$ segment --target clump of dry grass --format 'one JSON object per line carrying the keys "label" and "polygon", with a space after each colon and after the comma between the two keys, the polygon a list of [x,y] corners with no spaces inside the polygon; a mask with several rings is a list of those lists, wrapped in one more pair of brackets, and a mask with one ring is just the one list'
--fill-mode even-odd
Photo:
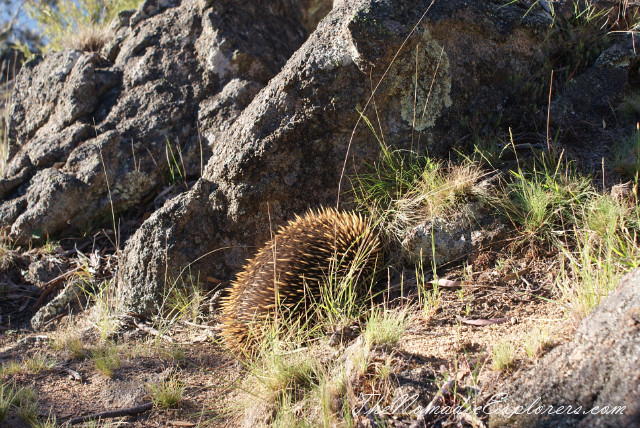
{"label": "clump of dry grass", "polygon": [[532,330],[529,336],[526,340],[524,345],[525,351],[528,357],[532,359],[535,359],[541,356],[546,347],[549,345],[549,332],[544,326],[540,326],[542,327]]}
{"label": "clump of dry grass", "polygon": [[61,47],[71,49],[87,52],[99,52],[113,36],[113,34],[111,30],[101,25],[91,24],[81,27],[78,31],[66,34],[61,40]]}
{"label": "clump of dry grass", "polygon": [[30,1],[25,2],[25,9],[31,18],[38,23],[42,34],[47,39],[47,44],[43,49],[55,51],[67,47],[87,51],[96,51],[100,49],[108,38],[108,28],[111,22],[116,19],[121,11],[137,8],[141,0],[59,0],[53,3]]}
{"label": "clump of dry grass", "polygon": [[492,364],[493,368],[497,371],[502,371],[510,368],[513,364],[516,349],[514,344],[509,341],[502,341],[497,343],[492,350]]}
{"label": "clump of dry grass", "polygon": [[446,163],[408,151],[391,150],[383,144],[380,158],[370,173],[356,177],[354,192],[361,208],[365,211],[392,236],[399,238],[410,228],[429,218],[455,213],[460,201],[474,192],[477,182],[483,177],[484,173],[480,165],[469,160],[464,160],[458,164]]}

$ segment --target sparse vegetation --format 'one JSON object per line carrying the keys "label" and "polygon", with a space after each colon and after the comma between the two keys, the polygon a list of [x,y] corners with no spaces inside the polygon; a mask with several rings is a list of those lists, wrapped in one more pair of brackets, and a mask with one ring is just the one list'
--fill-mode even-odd
{"label": "sparse vegetation", "polygon": [[483,175],[482,169],[477,164],[465,159],[459,164],[445,164],[440,161],[408,151],[392,150],[381,141],[381,154],[378,163],[372,166],[372,172],[356,176],[355,196],[362,210],[366,212],[392,237],[401,238],[404,232],[425,219],[440,215],[450,214],[456,207],[459,201],[474,191],[474,186]]}
{"label": "sparse vegetation", "polygon": [[39,24],[42,34],[47,42],[47,49],[56,50],[67,47],[89,51],[95,51],[100,49],[109,35],[107,28],[113,19],[117,17],[118,13],[124,10],[136,9],[141,0],[61,0],[51,3],[39,3],[32,1],[26,3],[25,7],[30,17]]}
{"label": "sparse vegetation", "polygon": [[26,359],[24,363],[28,371],[33,374],[37,374],[45,370],[50,370],[54,366],[56,362],[52,359],[48,357],[42,352],[37,352],[33,354],[33,355]]}
{"label": "sparse vegetation", "polygon": [[42,371],[51,369],[55,364],[56,361],[46,356],[43,352],[38,351],[26,358],[21,362],[13,360],[2,365],[0,369],[0,377],[6,378],[6,377],[18,374],[38,374]]}
{"label": "sparse vegetation", "polygon": [[184,385],[176,372],[164,379],[160,382],[148,384],[148,388],[152,401],[157,408],[171,408],[176,406],[182,399],[184,390]]}
{"label": "sparse vegetation", "polygon": [[562,153],[557,159],[555,153],[544,153],[533,161],[533,165],[528,171],[519,165],[517,170],[511,171],[512,179],[506,183],[505,195],[502,199],[505,210],[514,224],[521,226],[524,240],[540,238],[544,241],[555,242],[566,237],[566,232],[575,222],[574,209],[581,206],[588,200],[592,190],[590,180],[576,172],[570,163],[562,161]]}
{"label": "sparse vegetation", "polygon": [[640,172],[640,123],[638,123],[633,133],[619,143],[612,151],[614,155],[613,161],[615,170],[626,177],[637,180],[638,173]]}
{"label": "sparse vegetation", "polygon": [[535,359],[541,356],[544,350],[549,344],[549,332],[543,325],[541,327],[532,331],[530,335],[525,342],[524,346],[526,354],[530,358]]}
{"label": "sparse vegetation", "polygon": [[418,290],[418,297],[419,305],[422,309],[424,319],[429,319],[436,313],[442,302],[442,294],[436,279],[432,282],[426,281],[421,260],[415,270]]}
{"label": "sparse vegetation", "polygon": [[364,332],[365,341],[372,346],[382,346],[390,348],[396,344],[404,333],[411,319],[409,311],[407,308],[393,310],[382,308],[375,308],[371,310]]}
{"label": "sparse vegetation", "polygon": [[13,388],[9,385],[5,383],[0,383],[0,423],[5,422],[15,398],[15,392]]}
{"label": "sparse vegetation", "polygon": [[508,369],[512,366],[515,355],[515,346],[512,342],[508,341],[501,341],[494,346],[492,350],[492,367],[497,371],[502,371]]}
{"label": "sparse vegetation", "polygon": [[109,281],[104,281],[97,285],[97,290],[92,290],[92,283],[87,283],[87,288],[83,291],[90,296],[94,303],[94,310],[95,324],[100,334],[102,340],[105,341],[110,338],[117,329],[119,325],[115,308],[114,301],[115,301],[113,288],[114,280]]}
{"label": "sparse vegetation", "polygon": [[181,319],[192,322],[197,323],[202,311],[202,307],[206,298],[206,294],[202,289],[197,278],[189,276],[188,280],[183,282],[171,281],[176,284],[169,288],[167,297],[164,299],[165,303],[163,306],[166,307],[168,322],[174,322]]}
{"label": "sparse vegetation", "polygon": [[35,391],[29,387],[24,387],[16,390],[13,394],[13,399],[11,405],[15,410],[16,414],[21,420],[30,425],[37,423],[37,396]]}
{"label": "sparse vegetation", "polygon": [[108,342],[100,346],[95,347],[90,353],[90,357],[98,371],[107,377],[112,378],[115,370],[119,368],[121,364],[118,347],[114,344]]}
{"label": "sparse vegetation", "polygon": [[72,359],[80,359],[85,357],[86,355],[85,345],[77,333],[73,330],[73,326],[69,325],[68,327],[59,329],[52,343],[52,349],[58,351],[66,351]]}
{"label": "sparse vegetation", "polygon": [[0,374],[5,377],[26,372],[26,368],[24,364],[16,360],[12,360],[2,365],[0,370]]}

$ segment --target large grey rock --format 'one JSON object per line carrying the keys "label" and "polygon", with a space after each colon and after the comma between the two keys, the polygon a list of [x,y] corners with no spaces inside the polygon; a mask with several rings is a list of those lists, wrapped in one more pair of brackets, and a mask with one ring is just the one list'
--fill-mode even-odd
{"label": "large grey rock", "polygon": [[407,230],[402,242],[402,255],[405,260],[414,263],[419,261],[425,266],[437,266],[457,260],[493,243],[501,239],[505,239],[509,229],[501,217],[495,215],[493,208],[482,201],[471,201],[452,214],[427,218],[419,224]]}
{"label": "large grey rock", "polygon": [[243,1],[145,0],[135,13],[122,13],[113,28],[114,37],[100,54],[67,50],[34,59],[25,64],[16,82],[9,126],[9,162],[0,180],[0,227],[10,227],[11,238],[21,245],[35,238],[58,234],[67,229],[81,228],[110,212],[112,206],[118,212],[133,206],[165,184],[171,161],[167,153],[170,145],[188,179],[198,178],[217,141],[217,135],[231,124],[242,110],[302,43],[307,35],[300,18],[305,14],[299,1],[289,0],[267,2]]}
{"label": "large grey rock", "polygon": [[[636,269],[624,277],[614,291],[581,323],[572,341],[549,352],[536,367],[519,375],[504,392],[509,398],[500,404],[490,406],[490,425],[495,427],[508,426],[533,427],[640,427],[640,269]],[[540,405],[543,409],[553,405],[553,414],[534,412]],[[601,412],[607,407],[609,414],[588,414],[594,408]],[[524,406],[517,415],[508,414],[520,409],[516,406]],[[617,413],[613,413],[615,406],[620,406]],[[567,406],[571,406],[571,412],[567,411]]]}
{"label": "large grey rock", "polygon": [[[360,109],[377,127],[379,118],[386,143],[391,147],[443,153],[466,133],[459,118],[476,114],[486,116],[498,115],[512,88],[505,77],[515,72],[528,77],[528,66],[545,28],[552,22],[550,16],[540,9],[525,15],[526,8],[504,1],[493,2],[479,1],[416,2],[359,0],[337,3],[301,48],[293,55],[277,76],[268,83],[227,129],[219,134],[202,179],[191,191],[172,200],[151,216],[128,242],[123,255],[124,264],[118,275],[118,289],[125,308],[142,313],[155,310],[164,289],[184,273],[201,277],[230,278],[278,226],[297,213],[318,205],[334,205],[349,186],[349,178],[378,157],[379,143],[362,120],[357,128]],[[376,91],[375,104],[369,101],[373,87]]]}

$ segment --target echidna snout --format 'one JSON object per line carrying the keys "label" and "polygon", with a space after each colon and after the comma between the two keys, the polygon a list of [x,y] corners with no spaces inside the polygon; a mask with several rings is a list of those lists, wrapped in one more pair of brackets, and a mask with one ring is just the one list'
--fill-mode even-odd
{"label": "echidna snout", "polygon": [[370,223],[357,213],[340,211],[333,209],[322,209],[315,211],[311,210],[302,217],[297,216],[280,230],[245,266],[231,286],[229,295],[222,302],[222,337],[231,349],[242,349],[249,341],[251,322],[271,313],[277,308],[299,308],[307,306],[300,304],[308,294],[319,295],[320,289],[330,275],[344,276],[351,266],[358,266],[359,278],[369,277],[374,271],[381,253],[381,244],[378,235]]}

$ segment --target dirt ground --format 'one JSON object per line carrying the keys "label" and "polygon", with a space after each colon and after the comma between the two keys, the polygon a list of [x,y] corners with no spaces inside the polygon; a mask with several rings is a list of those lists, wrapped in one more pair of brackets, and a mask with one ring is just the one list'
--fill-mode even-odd
{"label": "dirt ground", "polygon": [[[25,366],[28,359],[37,356],[47,361],[49,366],[40,370],[21,369],[2,373],[2,383],[16,388],[31,387],[37,394],[37,411],[41,422],[54,415],[58,424],[68,422],[71,418],[137,406],[150,401],[150,385],[159,385],[170,377],[178,378],[184,386],[183,399],[173,408],[154,407],[139,414],[107,419],[116,426],[142,427],[239,426],[244,418],[236,403],[247,371],[243,364],[217,343],[215,323],[179,323],[160,333],[142,320],[125,319],[109,340],[114,342],[120,363],[111,377],[100,372],[90,355],[101,340],[99,327],[95,322],[96,307],[90,305],[71,316],[63,314],[37,332],[4,326],[0,336],[0,362],[5,368],[15,361]],[[464,262],[439,271],[439,296],[431,306],[419,305],[415,271],[398,272],[394,284],[390,283],[396,297],[390,299],[393,305],[410,305],[414,314],[406,332],[392,354],[396,384],[402,387],[403,379],[421,373],[422,389],[416,389],[420,403],[429,403],[447,380],[455,379],[459,388],[473,390],[472,399],[476,406],[500,391],[501,385],[517,372],[535,364],[539,356],[527,356],[524,345],[542,329],[548,337],[544,342],[542,352],[569,340],[575,325],[565,317],[565,311],[555,298],[554,284],[560,267],[556,254],[533,254],[522,249],[515,253],[507,247],[473,254]],[[498,370],[492,364],[492,351],[496,345],[506,341],[513,343],[515,352],[510,368]],[[412,421],[407,409],[396,409],[398,415],[389,410],[384,415],[387,426],[405,426]],[[79,356],[56,344],[71,330],[84,347]],[[483,422],[443,417],[429,421],[429,426],[471,426]],[[6,426],[26,426],[14,419],[7,419]],[[367,426],[366,418],[362,416],[358,425]]]}

